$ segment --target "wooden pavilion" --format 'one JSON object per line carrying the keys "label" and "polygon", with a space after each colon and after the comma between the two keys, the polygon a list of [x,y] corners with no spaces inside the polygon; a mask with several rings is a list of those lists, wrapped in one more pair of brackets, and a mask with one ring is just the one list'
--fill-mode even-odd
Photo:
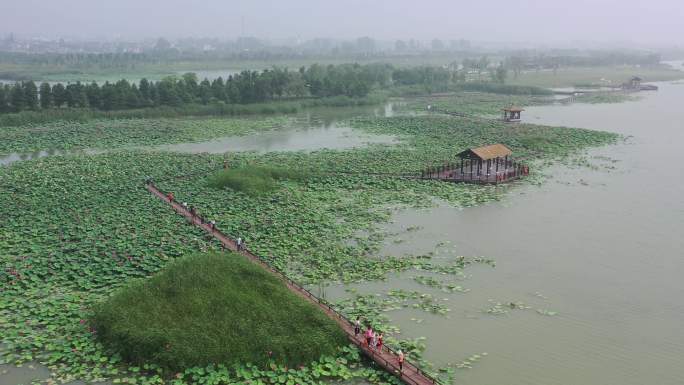
{"label": "wooden pavilion", "polygon": [[516,179],[528,173],[528,167],[512,159],[512,152],[509,148],[502,144],[495,144],[474,148],[470,148],[456,155],[460,160],[460,164],[452,163],[447,162],[444,166],[433,168],[429,168],[422,173],[421,177],[424,179],[438,179],[448,181],[485,184],[495,184]]}
{"label": "wooden pavilion", "polygon": [[525,110],[519,107],[511,106],[509,107],[503,108],[503,121],[508,122],[520,122],[521,120],[521,112]]}

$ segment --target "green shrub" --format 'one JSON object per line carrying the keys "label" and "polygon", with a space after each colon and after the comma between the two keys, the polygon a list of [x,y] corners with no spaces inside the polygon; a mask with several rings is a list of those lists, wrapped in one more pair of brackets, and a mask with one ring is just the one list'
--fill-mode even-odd
{"label": "green shrub", "polygon": [[135,364],[154,363],[173,371],[192,366],[205,366],[212,363],[229,365],[251,363],[263,366],[272,362],[293,366],[317,360],[321,355],[333,354],[346,343],[346,337],[337,324],[316,307],[288,290],[282,281],[240,255],[231,254],[200,254],[176,260],[150,279],[135,281],[116,292],[106,301],[96,306],[93,321],[98,337],[105,346],[118,353],[126,360]]}
{"label": "green shrub", "polygon": [[273,167],[257,166],[247,166],[238,168],[223,170],[209,178],[208,186],[220,189],[229,188],[235,191],[239,191],[252,196],[258,196],[272,191],[276,189],[279,181],[283,180],[300,181],[305,179],[305,175],[297,171],[290,169]]}

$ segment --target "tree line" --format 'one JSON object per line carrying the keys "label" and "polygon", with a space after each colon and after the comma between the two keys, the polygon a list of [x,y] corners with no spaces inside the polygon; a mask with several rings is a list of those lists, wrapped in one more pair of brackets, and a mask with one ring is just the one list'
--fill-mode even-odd
{"label": "tree line", "polygon": [[[464,59],[462,65],[455,62],[448,66],[438,67],[425,66],[406,68],[396,68],[389,64],[376,63],[363,65],[355,64],[325,65],[315,64],[295,70],[276,67],[259,71],[248,70],[228,76],[225,80],[221,77],[211,80],[206,78],[200,81],[195,73],[186,73],[180,76],[170,76],[158,81],[143,79],[136,83],[123,79],[115,82],[95,83],[59,83],[51,84],[44,82],[39,85],[30,80],[0,85],[0,113],[70,108],[87,108],[104,111],[148,108],[165,106],[177,107],[193,105],[248,104],[290,99],[339,97],[364,98],[374,89],[384,89],[390,87],[407,87],[414,92],[427,93],[448,91],[450,86],[471,81],[482,82],[481,72],[489,72],[489,81],[501,84],[505,82],[507,70],[502,63],[493,68],[488,58],[484,57],[478,60]],[[477,79],[466,75],[477,69]]]}
{"label": "tree line", "polygon": [[209,104],[214,103],[237,104],[257,103],[290,98],[344,96],[356,98],[367,96],[373,87],[386,87],[391,79],[392,67],[382,64],[359,65],[355,64],[331,65],[324,66],[315,64],[295,71],[281,68],[276,68],[259,71],[244,71],[230,76],[225,80],[220,77],[213,80],[206,79],[199,81],[195,73],[187,73],[181,76],[171,76],[155,82],[143,79],[136,83],[125,80],[100,84],[94,82],[86,84],[80,82],[65,84],[61,83],[51,84],[43,82],[38,87],[34,81],[24,81],[11,84],[0,85],[0,112],[17,112],[28,110],[69,108],[91,108],[105,111],[166,106],[176,107],[189,104]]}

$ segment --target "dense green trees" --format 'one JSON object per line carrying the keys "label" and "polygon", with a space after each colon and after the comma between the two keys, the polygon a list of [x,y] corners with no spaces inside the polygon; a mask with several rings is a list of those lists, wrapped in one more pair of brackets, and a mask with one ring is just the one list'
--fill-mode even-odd
{"label": "dense green trees", "polygon": [[65,85],[58,83],[51,86],[47,83],[42,83],[39,90],[32,81],[0,86],[0,112],[14,112],[29,110],[70,107],[75,108],[91,108],[105,111],[162,106],[176,107],[188,104],[212,104],[216,103],[235,104],[255,103],[287,98],[344,96],[353,97],[365,97],[374,86],[384,87],[391,83],[393,69],[390,65],[378,64],[362,65],[350,64],[321,66],[317,64],[294,71],[282,68],[274,68],[261,71],[246,71],[223,78],[199,80],[194,73],[168,77],[155,83],[143,78],[137,85],[124,79],[114,83],[106,82],[100,85],[96,83],[86,84],[78,82]]}
{"label": "dense green trees", "polygon": [[[136,84],[126,80],[99,84],[94,82],[89,84],[78,82],[66,84],[58,83],[51,85],[44,82],[38,88],[33,81],[25,81],[12,84],[0,85],[0,113],[68,108],[87,108],[103,111],[110,111],[156,107],[185,107],[191,105],[209,105],[213,106],[261,103],[277,100],[308,97],[319,98],[337,97],[358,98],[366,97],[374,88],[386,88],[392,86],[407,86],[423,92],[445,92],[452,84],[465,82],[468,71],[476,69],[478,73],[488,70],[489,62],[486,56],[478,60],[464,59],[462,68],[456,65],[441,67],[431,67],[395,68],[388,64],[356,64],[324,65],[314,64],[294,71],[276,67],[260,71],[247,70],[231,75],[226,79],[220,78],[199,80],[196,74],[188,73],[178,76],[171,76],[155,82],[143,79]],[[506,80],[507,68],[501,64],[496,70],[489,68],[492,82],[502,83]]]}
{"label": "dense green trees", "polygon": [[393,81],[398,85],[424,85],[428,92],[442,91],[446,91],[450,83],[457,79],[457,73],[448,69],[440,67],[415,67],[417,68],[396,69],[393,74]]}

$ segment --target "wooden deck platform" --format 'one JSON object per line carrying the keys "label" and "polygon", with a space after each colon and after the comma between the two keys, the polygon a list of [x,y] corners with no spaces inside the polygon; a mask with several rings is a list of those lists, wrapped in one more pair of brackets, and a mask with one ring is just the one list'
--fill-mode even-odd
{"label": "wooden deck platform", "polygon": [[506,169],[492,170],[487,171],[483,169],[479,172],[468,169],[461,170],[460,168],[447,166],[435,168],[434,170],[427,170],[422,173],[420,178],[426,180],[438,180],[459,183],[486,184],[495,184],[511,182],[520,178],[528,173],[526,166],[515,164]]}
{"label": "wooden deck platform", "polygon": [[199,215],[194,215],[182,205],[176,201],[170,200],[167,195],[152,184],[146,184],[147,190],[163,201],[170,204],[174,211],[183,216],[191,223],[209,233],[227,249],[239,253],[282,280],[291,291],[319,307],[324,313],[337,322],[347,335],[348,339],[354,344],[368,357],[385,370],[401,379],[405,383],[411,385],[418,385],[439,384],[438,380],[430,376],[408,360],[405,360],[403,370],[399,370],[398,360],[396,352],[384,344],[380,350],[367,347],[363,338],[363,333],[355,336],[353,323],[338,312],[326,301],[314,295],[308,290],[287,277],[283,273],[271,266],[258,256],[247,249],[238,250],[236,241],[223,233],[215,226],[213,227]]}

